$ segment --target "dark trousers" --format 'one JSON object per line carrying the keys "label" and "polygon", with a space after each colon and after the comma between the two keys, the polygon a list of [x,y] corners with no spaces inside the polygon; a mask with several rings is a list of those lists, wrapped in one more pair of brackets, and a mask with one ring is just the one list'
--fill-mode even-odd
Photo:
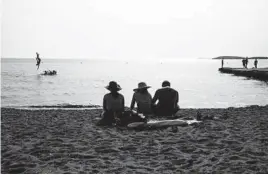
{"label": "dark trousers", "polygon": [[126,126],[131,123],[136,122],[146,122],[146,119],[140,117],[136,114],[135,114],[131,111],[120,112],[106,111],[103,115],[101,120],[96,124],[99,126],[110,126],[114,125],[121,126]]}
{"label": "dark trousers", "polygon": [[175,114],[177,111],[178,113],[179,107],[177,104],[175,107],[171,107],[156,105],[153,106],[153,111],[156,116],[171,116]]}
{"label": "dark trousers", "polygon": [[105,111],[102,116],[102,119],[96,124],[99,126],[111,126],[116,123],[116,113],[120,113],[119,112],[109,111]]}

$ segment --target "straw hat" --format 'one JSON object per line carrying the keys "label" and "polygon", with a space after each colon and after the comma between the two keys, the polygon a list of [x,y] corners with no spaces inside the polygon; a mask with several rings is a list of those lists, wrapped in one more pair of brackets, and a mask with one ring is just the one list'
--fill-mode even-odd
{"label": "straw hat", "polygon": [[138,84],[138,88],[132,89],[135,91],[142,89],[146,89],[151,87],[152,86],[147,86],[145,82],[141,82],[139,83]]}
{"label": "straw hat", "polygon": [[112,90],[119,91],[123,88],[119,87],[121,86],[117,84],[118,83],[114,81],[110,81],[108,86],[105,87],[106,89],[112,91]]}

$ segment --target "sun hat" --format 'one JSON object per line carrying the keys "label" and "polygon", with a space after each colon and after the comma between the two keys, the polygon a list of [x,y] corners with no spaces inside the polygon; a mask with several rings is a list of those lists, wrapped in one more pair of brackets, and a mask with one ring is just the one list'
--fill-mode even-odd
{"label": "sun hat", "polygon": [[135,91],[142,89],[146,89],[151,87],[152,86],[147,86],[145,82],[141,82],[139,83],[138,84],[138,88],[132,89]]}
{"label": "sun hat", "polygon": [[106,89],[112,91],[112,90],[119,91],[123,88],[119,87],[121,86],[117,84],[118,83],[114,81],[110,81],[108,86],[105,87]]}

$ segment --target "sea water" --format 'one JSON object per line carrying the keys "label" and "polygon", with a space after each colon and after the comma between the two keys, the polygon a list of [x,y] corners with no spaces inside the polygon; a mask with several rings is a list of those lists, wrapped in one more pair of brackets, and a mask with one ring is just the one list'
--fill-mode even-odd
{"label": "sea water", "polygon": [[[102,105],[103,96],[109,92],[104,88],[112,80],[117,82],[122,88],[121,92],[125,98],[125,105],[129,107],[133,93],[133,89],[137,88],[137,84],[142,81],[146,82],[151,87],[149,91],[153,97],[156,90],[161,87],[161,82],[168,79],[171,83],[171,87],[175,89],[179,92],[179,104],[181,108],[215,108],[236,107],[252,105],[264,105],[268,104],[268,83],[266,82],[221,73],[217,70],[221,65],[221,60],[201,59],[145,60],[114,60],[92,59],[43,59],[38,71],[35,59],[1,59],[1,103],[2,107],[13,106],[46,105],[62,105],[66,104],[81,105]],[[242,67],[241,60],[225,60],[225,66],[232,67]],[[55,70],[59,73],[54,76],[47,76],[41,75],[43,71],[48,70]],[[259,60],[259,67],[268,67],[268,60]],[[253,61],[249,59],[249,67],[253,67]]]}

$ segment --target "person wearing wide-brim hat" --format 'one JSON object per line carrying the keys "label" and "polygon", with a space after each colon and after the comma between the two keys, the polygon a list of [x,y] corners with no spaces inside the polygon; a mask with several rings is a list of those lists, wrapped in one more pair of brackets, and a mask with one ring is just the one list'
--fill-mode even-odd
{"label": "person wearing wide-brim hat", "polygon": [[131,107],[130,105],[131,110],[133,110],[136,102],[137,104],[137,111],[138,113],[142,113],[146,115],[147,114],[151,114],[152,112],[152,107],[151,109],[152,103],[152,97],[150,93],[148,92],[148,88],[150,88],[150,86],[146,86],[148,85],[144,82],[140,82],[139,84],[138,82],[138,88],[133,89],[134,91],[133,98],[132,96]]}
{"label": "person wearing wide-brim hat", "polygon": [[119,91],[123,88],[119,87],[121,86],[116,83],[118,82],[112,81],[108,83],[110,84],[105,87],[105,88],[110,91],[113,92],[111,91],[115,92]]}
{"label": "person wearing wide-brim hat", "polygon": [[139,84],[138,82],[138,88],[133,89],[134,92],[141,91],[152,87],[150,86],[146,86],[148,85],[144,82],[140,82]]}
{"label": "person wearing wide-brim hat", "polygon": [[111,124],[115,123],[115,114],[117,115],[121,115],[124,111],[124,96],[117,91],[120,91],[122,88],[115,81],[111,81],[108,86],[105,87],[106,89],[110,91],[110,93],[106,93],[108,94],[104,95],[103,102],[103,111],[102,115],[103,117],[99,122],[98,124],[101,125],[113,125]]}

